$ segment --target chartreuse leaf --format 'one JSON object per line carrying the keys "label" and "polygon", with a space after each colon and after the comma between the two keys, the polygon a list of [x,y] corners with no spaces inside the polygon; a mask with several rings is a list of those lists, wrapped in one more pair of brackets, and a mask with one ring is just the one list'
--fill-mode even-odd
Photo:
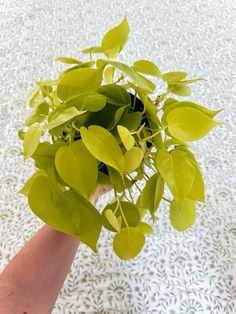
{"label": "chartreuse leaf", "polygon": [[192,91],[190,87],[185,85],[171,84],[169,84],[168,87],[169,92],[170,92],[177,95],[182,96],[187,96],[191,95]]}
{"label": "chartreuse leaf", "polygon": [[33,182],[31,188],[29,192],[28,199],[29,205],[33,212],[48,225],[57,230],[70,234],[74,235],[80,231],[80,213],[78,209],[79,203],[76,207],[73,202],[64,196],[64,193],[56,191],[52,187],[49,180],[47,176],[38,176]]}
{"label": "chartreuse leaf", "polygon": [[145,234],[152,234],[153,232],[153,231],[152,227],[148,224],[144,222],[140,221],[138,225],[135,228],[141,232]]}
{"label": "chartreuse leaf", "polygon": [[104,76],[107,83],[108,84],[112,84],[113,82],[115,70],[113,66],[108,66],[110,67],[106,67],[106,69],[104,71]]}
{"label": "chartreuse leaf", "polygon": [[135,62],[134,61],[133,68],[134,70],[141,73],[146,74],[153,76],[161,77],[161,73],[159,69],[153,62],[146,60],[139,60]]}
{"label": "chartreuse leaf", "polygon": [[84,114],[86,111],[87,110],[80,111],[74,107],[64,107],[59,109],[59,108],[50,115],[48,120],[49,122],[43,126],[43,130],[47,129],[50,130],[62,125],[67,122],[71,120],[77,116]]}
{"label": "chartreuse leaf", "polygon": [[130,95],[129,94],[126,90],[126,89],[119,85],[115,84],[107,84],[109,85],[104,85],[100,87],[96,90],[96,92],[106,97],[107,98],[107,102],[109,103],[117,106],[130,105],[131,101]]}
{"label": "chartreuse leaf", "polygon": [[43,102],[44,102],[43,96],[42,95],[41,90],[39,86],[37,86],[28,94],[27,99],[28,104],[29,102],[30,107],[34,107],[37,106]]}
{"label": "chartreuse leaf", "polygon": [[133,148],[134,144],[134,137],[133,137],[128,129],[120,125],[118,125],[117,128],[118,132],[122,142],[124,145],[127,151]]}
{"label": "chartreuse leaf", "polygon": [[47,176],[46,172],[42,170],[37,170],[28,180],[25,184],[24,187],[18,192],[26,196],[27,198],[29,194],[29,192],[34,181],[37,177],[42,176]]}
{"label": "chartreuse leaf", "polygon": [[58,57],[54,60],[67,64],[79,64],[82,62],[78,60],[73,58],[67,57]]}
{"label": "chartreuse leaf", "polygon": [[109,58],[116,58],[125,45],[128,39],[130,28],[127,19],[126,15],[122,22],[118,25],[108,31],[104,36],[102,42],[102,47],[106,49],[111,49],[111,52],[107,51],[105,51],[105,55]]}
{"label": "chartreuse leaf", "polygon": [[121,118],[119,122],[119,125],[121,125],[125,127],[129,130],[131,131],[135,130],[139,127],[142,120],[142,113],[140,112],[131,112],[125,111]]}
{"label": "chartreuse leaf", "polygon": [[154,214],[158,208],[164,191],[164,182],[161,176],[157,173],[156,173],[148,179],[145,186],[140,194],[140,195],[136,203],[137,206],[143,208],[148,209],[152,216],[154,218]]}
{"label": "chartreuse leaf", "polygon": [[66,100],[71,97],[72,97],[77,93],[78,93],[95,90],[96,89],[101,85],[102,79],[102,69],[79,68],[79,69],[74,70],[63,75],[59,81],[57,88],[57,96],[62,100]]}
{"label": "chartreuse leaf", "polygon": [[206,114],[195,108],[185,107],[186,108],[180,107],[181,108],[176,108],[170,111],[166,117],[167,127],[168,125],[168,131],[171,135],[179,140],[184,141],[194,141],[199,139],[203,137],[209,133],[212,128],[220,124],[220,123],[209,118]]}
{"label": "chartreuse leaf", "polygon": [[44,102],[35,107],[34,108],[30,115],[26,118],[25,123],[26,126],[29,126],[36,122],[41,122],[45,120],[48,114],[49,108],[49,104],[46,102]]}
{"label": "chartreuse leaf", "polygon": [[162,78],[163,80],[169,83],[175,83],[180,81],[186,78],[187,74],[186,72],[168,72],[164,74],[163,73]]}
{"label": "chartreuse leaf", "polygon": [[175,148],[182,150],[187,153],[188,159],[195,169],[195,174],[193,183],[191,188],[189,192],[188,193],[187,198],[190,199],[203,202],[205,201],[205,196],[204,181],[201,172],[200,168],[196,159],[192,153],[186,148],[180,147],[182,148]]}
{"label": "chartreuse leaf", "polygon": [[190,191],[192,187],[195,175],[195,168],[189,160],[187,153],[183,151],[175,149],[169,153],[166,149],[162,149],[157,153],[156,164],[157,168],[170,190],[171,192],[177,200],[183,200],[187,196]]}
{"label": "chartreuse leaf", "polygon": [[61,142],[50,144],[49,142],[45,142],[43,143],[39,143],[39,144],[36,150],[32,156],[32,158],[36,161],[37,165],[38,168],[46,170],[47,169],[52,167],[53,168],[55,164],[54,159],[55,161],[55,155],[57,150],[61,147],[68,145],[66,142]]}
{"label": "chartreuse leaf", "polygon": [[133,227],[129,227],[127,228],[121,229],[121,231],[115,235],[114,239],[113,240],[113,248],[118,257],[123,260],[128,260],[133,258],[139,254],[145,242],[145,238],[144,234],[135,228]]}
{"label": "chartreuse leaf", "polygon": [[77,140],[69,146],[65,146],[58,149],[56,153],[55,160],[55,165],[58,172],[61,178],[74,189],[80,192],[81,195],[88,199],[90,195],[95,188],[98,174],[97,162],[93,155],[89,152],[82,141],[83,140]]}
{"label": "chartreuse leaf", "polygon": [[[121,220],[118,221],[118,220],[114,213],[111,209],[106,209],[105,213],[104,214],[106,218],[110,224],[115,230],[119,232],[121,228]],[[120,215],[119,217],[121,217]]]}
{"label": "chartreuse leaf", "polygon": [[[127,221],[128,226],[131,226],[136,227],[140,220],[140,214],[138,208],[132,203],[124,201],[120,201],[120,204],[116,201],[114,202],[106,205],[106,206],[103,210],[102,214],[103,224],[105,228],[111,231],[115,232],[116,230],[110,223],[106,217],[105,214],[107,209],[110,209],[114,213],[117,218],[120,216],[122,217],[121,228],[127,227],[126,223]],[[124,219],[125,216],[125,221]]]}
{"label": "chartreuse leaf", "polygon": [[24,137],[23,152],[24,160],[25,160],[32,156],[33,152],[34,153],[38,146],[42,131],[39,123],[33,123],[29,128]]}
{"label": "chartreuse leaf", "polygon": [[170,206],[170,220],[172,225],[175,229],[179,231],[183,231],[187,229],[194,224],[195,219],[196,205],[195,201],[187,199],[184,199],[183,201],[179,203],[174,200],[172,202]]}
{"label": "chartreuse leaf", "polygon": [[99,236],[101,231],[102,225],[102,219],[100,214],[97,210],[89,201],[85,199],[78,193],[74,191],[65,191],[64,193],[69,199],[73,199],[76,206],[74,207],[76,212],[77,211],[78,211],[80,215],[80,228],[79,232],[75,233],[75,236],[80,240],[87,245],[95,252],[97,252],[97,248],[96,247]]}
{"label": "chartreuse leaf", "polygon": [[93,91],[88,91],[90,92],[86,92],[78,94],[69,100],[64,103],[66,107],[74,107],[81,111],[82,110],[86,110],[92,112],[96,112],[101,110],[105,107],[106,103],[106,97],[100,94]]}
{"label": "chartreuse leaf", "polygon": [[97,125],[90,125],[87,130],[83,125],[80,129],[81,137],[85,145],[92,155],[97,159],[114,168],[119,171],[122,176],[124,171],[125,163],[123,155],[120,147],[115,138],[109,131],[102,127]]}
{"label": "chartreuse leaf", "polygon": [[124,167],[125,172],[131,172],[138,168],[142,161],[144,154],[143,150],[141,148],[137,147],[134,147],[129,150],[125,152],[124,157],[125,165],[125,169]]}
{"label": "chartreuse leaf", "polygon": [[184,107],[185,108],[192,108],[196,109],[201,112],[205,114],[210,118],[214,118],[217,114],[221,112],[224,109],[212,110],[192,102],[188,101],[179,101],[169,98],[165,103],[162,109],[164,110],[164,113],[162,117],[162,122],[165,126],[166,124],[166,118],[170,111],[176,108]]}
{"label": "chartreuse leaf", "polygon": [[111,167],[107,166],[108,171],[110,179],[111,179],[112,184],[116,190],[116,191],[121,192],[126,188],[130,188],[133,184],[132,183],[126,176],[124,176],[124,180],[118,171]]}
{"label": "chartreuse leaf", "polygon": [[149,93],[153,93],[156,87],[154,83],[149,80],[137,72],[131,67],[123,63],[114,61],[104,60],[103,61],[113,66],[119,70],[124,73],[131,78],[134,82],[136,84],[141,88],[147,92]]}

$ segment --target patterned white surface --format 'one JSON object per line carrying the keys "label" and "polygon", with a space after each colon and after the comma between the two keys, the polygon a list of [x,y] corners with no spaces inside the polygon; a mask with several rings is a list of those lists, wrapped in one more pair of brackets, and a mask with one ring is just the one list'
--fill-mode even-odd
{"label": "patterned white surface", "polygon": [[[154,235],[147,238],[144,251],[135,260],[121,263],[111,250],[111,237],[105,230],[100,238],[99,253],[95,255],[83,245],[79,249],[70,274],[65,283],[53,313],[72,313],[173,314],[231,314],[236,312],[236,139],[235,135],[236,113],[236,74],[236,4],[235,0],[153,0],[153,4],[147,0],[79,0],[20,0],[0,0],[0,9],[0,161],[0,269],[3,269],[9,260],[42,224],[30,211],[25,199],[16,193],[33,170],[33,162],[24,163],[20,156],[21,144],[17,137],[17,132],[29,111],[25,101],[26,95],[33,85],[34,79],[54,78],[62,66],[53,61],[54,57],[61,55],[81,58],[81,49],[94,44],[98,44],[103,33],[121,20],[126,11],[132,30],[129,42],[121,58],[131,61],[146,57],[157,63],[163,71],[182,70],[208,79],[197,84],[190,99],[211,108],[224,107],[225,111],[218,116],[226,123],[216,129],[205,139],[194,144],[205,177],[207,198],[205,209],[199,209],[195,225],[189,231],[182,233],[175,232],[170,225],[167,205],[163,202],[159,211]],[[99,201],[100,209],[110,199],[111,193]]]}

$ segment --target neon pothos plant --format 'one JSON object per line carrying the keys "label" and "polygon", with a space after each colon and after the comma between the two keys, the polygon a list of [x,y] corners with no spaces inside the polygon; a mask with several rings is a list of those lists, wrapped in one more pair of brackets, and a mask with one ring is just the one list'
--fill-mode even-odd
{"label": "neon pothos plant", "polygon": [[[60,56],[56,60],[73,66],[61,73],[56,80],[36,81],[36,86],[27,98],[32,111],[25,121],[26,130],[19,130],[19,136],[23,141],[23,155],[25,160],[31,157],[35,162],[36,171],[20,192],[28,197],[29,206],[36,215],[51,227],[74,236],[86,244],[95,252],[102,226],[114,233],[113,248],[118,257],[124,260],[134,258],[141,250],[145,241],[145,234],[153,233],[151,225],[143,221],[144,215],[149,212],[154,222],[156,212],[162,199],[170,202],[170,221],[175,229],[182,231],[190,227],[194,222],[196,207],[196,202],[204,202],[204,183],[197,161],[187,143],[201,139],[214,127],[220,124],[213,119],[221,110],[211,110],[188,100],[178,100],[172,95],[187,96],[191,94],[190,85],[197,82],[200,78],[189,79],[186,72],[174,72],[162,73],[156,64],[146,59],[139,60],[130,65],[117,61],[117,57],[127,42],[130,29],[126,16],[120,24],[107,32],[103,38],[101,45],[88,48],[81,51],[90,57],[85,61]],[[111,185],[114,191],[114,198],[100,213],[91,199],[97,185]],[[156,85],[150,80],[150,76],[166,83],[166,90],[161,93],[155,91]],[[165,183],[173,195],[173,199],[169,200],[163,196]],[[136,202],[133,197],[133,187],[137,188],[140,194]],[[148,176],[146,168],[151,168],[153,174]],[[139,184],[142,179],[146,183],[142,189]],[[94,56],[100,54],[104,56],[95,60]]]}

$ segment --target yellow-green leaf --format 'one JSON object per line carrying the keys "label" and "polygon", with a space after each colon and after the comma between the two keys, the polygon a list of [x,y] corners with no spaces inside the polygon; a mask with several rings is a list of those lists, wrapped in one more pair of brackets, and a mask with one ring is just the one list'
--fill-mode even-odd
{"label": "yellow-green leaf", "polygon": [[88,199],[95,188],[98,174],[97,162],[93,155],[89,152],[82,141],[83,140],[78,140],[74,142],[73,141],[72,145],[59,148],[56,153],[55,160],[55,165],[58,172],[61,178],[74,189],[80,192],[81,195]]}
{"label": "yellow-green leaf", "polygon": [[158,152],[156,160],[156,166],[162,177],[168,186],[170,190],[176,199],[180,200],[185,199],[192,187],[194,181],[195,173],[195,168],[189,160],[186,152],[179,150],[175,149],[170,152],[170,154],[167,150],[163,149]]}
{"label": "yellow-green leaf", "polygon": [[[120,201],[120,207],[118,202],[116,201],[114,202],[106,205],[102,213],[103,224],[105,228],[111,231],[115,232],[116,230],[107,219],[105,215],[107,209],[111,210],[117,218],[117,220],[119,216],[123,217],[121,219],[121,228],[123,228],[127,227],[126,223],[127,221],[128,226],[130,226],[135,227],[140,221],[140,213],[137,207],[137,206],[130,202],[122,201]],[[124,219],[125,216],[125,221]]]}
{"label": "yellow-green leaf", "polygon": [[114,168],[119,171],[121,175],[123,175],[125,164],[124,158],[120,147],[115,138],[109,131],[102,127],[97,125],[92,125],[88,127],[88,129],[82,126],[80,129],[81,136],[84,143],[87,148],[93,156],[97,159]]}
{"label": "yellow-green leaf", "polygon": [[186,79],[187,73],[185,72],[169,72],[164,74],[163,73],[162,78],[163,80],[169,83],[173,83],[183,80],[185,77]]}
{"label": "yellow-green leaf", "polygon": [[42,129],[45,130],[47,129],[50,130],[64,124],[65,123],[71,120],[77,116],[84,114],[86,111],[87,110],[80,111],[74,107],[62,107],[64,108],[59,108],[50,115],[48,120],[49,122],[48,123],[44,125]]}
{"label": "yellow-green leaf", "polygon": [[122,142],[124,145],[127,151],[128,151],[132,149],[134,145],[134,138],[131,134],[129,130],[127,128],[120,125],[118,125],[117,128],[118,132]]}
{"label": "yellow-green leaf", "polygon": [[122,178],[122,177],[118,171],[111,167],[107,166],[108,171],[110,179],[111,179],[112,184],[116,190],[116,191],[121,192],[126,188],[130,188],[132,186],[132,182],[124,175],[124,178]]}
{"label": "yellow-green leaf", "polygon": [[126,89],[119,85],[115,84],[107,84],[109,85],[104,85],[98,88],[96,92],[106,97],[107,98],[107,102],[114,105],[119,106],[129,105],[131,103],[131,99],[129,94],[126,90]]}
{"label": "yellow-green leaf", "polygon": [[54,60],[67,64],[79,64],[82,62],[78,60],[73,58],[67,57],[58,57]]}
{"label": "yellow-green leaf", "polygon": [[123,260],[127,260],[131,259],[135,257],[139,254],[142,249],[145,242],[145,237],[143,233],[132,227],[128,228],[124,228],[123,230],[122,228],[120,232],[116,234],[113,240],[113,248],[118,257]]}
{"label": "yellow-green leaf", "polygon": [[104,76],[107,83],[108,84],[112,84],[113,82],[115,70],[113,66],[109,66],[108,68],[107,66],[104,72]]}
{"label": "yellow-green leaf", "polygon": [[171,93],[181,96],[187,96],[191,95],[192,91],[190,87],[185,85],[171,84],[169,84],[168,88]]}
{"label": "yellow-green leaf", "polygon": [[133,63],[133,69],[140,73],[147,74],[153,76],[161,77],[161,73],[159,69],[153,62],[146,60],[139,60]]}
{"label": "yellow-green leaf", "polygon": [[155,212],[158,208],[163,194],[164,188],[164,184],[163,180],[159,174],[157,173],[156,173],[150,177],[147,181],[145,186],[140,194],[140,195],[136,203],[138,207],[144,208],[149,210],[153,218]]}
{"label": "yellow-green leaf", "polygon": [[[111,225],[115,230],[119,232],[121,228],[121,221],[119,218],[119,222],[116,216],[112,210],[110,209],[106,209],[105,213],[104,214],[106,218]],[[120,215],[119,217],[121,217]]]}
{"label": "yellow-green leaf", "polygon": [[24,160],[25,160],[32,156],[33,154],[37,148],[41,135],[41,128],[39,123],[34,123],[34,124],[30,126],[24,137],[23,152]]}
{"label": "yellow-green leaf", "polygon": [[144,222],[142,222],[140,221],[139,223],[135,228],[141,232],[145,234],[152,234],[153,232],[153,231],[152,227],[148,224]]}
{"label": "yellow-green leaf", "polygon": [[41,176],[45,176],[47,175],[45,171],[43,170],[39,170],[35,172],[28,180],[25,184],[24,187],[17,193],[20,193],[26,196],[27,198],[29,194],[29,192],[34,181],[37,177]]}
{"label": "yellow-green leaf", "polygon": [[166,121],[168,126],[168,132],[174,137],[181,141],[194,141],[199,139],[203,137],[209,133],[212,128],[220,124],[219,122],[215,121],[210,118],[205,114],[197,109],[193,108],[185,107],[187,108],[179,107],[181,108],[176,108],[170,111],[166,117]]}
{"label": "yellow-green leaf", "polygon": [[41,122],[45,120],[48,114],[49,108],[49,104],[46,102],[42,102],[44,103],[41,103],[33,109],[31,113],[27,118],[25,121],[25,125],[28,126],[32,125],[32,124],[37,122]]}
{"label": "yellow-green leaf", "polygon": [[74,70],[63,75],[59,81],[57,88],[57,96],[62,100],[66,100],[71,97],[78,93],[95,90],[101,85],[102,79],[102,69],[79,68],[79,69]]}
{"label": "yellow-green leaf", "polygon": [[102,42],[102,47],[106,48],[107,49],[112,49],[112,52],[105,52],[105,55],[109,58],[115,58],[123,48],[127,42],[130,30],[129,23],[128,25],[127,17],[125,16],[121,23],[108,31],[104,36]]}
{"label": "yellow-green leaf", "polygon": [[43,96],[42,95],[41,90],[39,86],[36,86],[27,96],[27,101],[31,107],[33,107],[37,106],[41,103],[44,102]]}
{"label": "yellow-green leaf", "polygon": [[147,92],[149,93],[153,93],[156,87],[154,83],[149,80],[137,72],[131,67],[123,63],[114,61],[104,60],[107,64],[113,65],[113,66],[121,71],[130,77],[134,82],[136,84],[141,88]]}
{"label": "yellow-green leaf", "polygon": [[138,147],[134,147],[127,151],[126,151],[124,155],[125,167],[125,172],[131,172],[138,168],[142,161],[144,154],[142,149]]}
{"label": "yellow-green leaf", "polygon": [[173,200],[170,206],[170,220],[172,225],[176,230],[180,231],[184,231],[193,225],[195,220],[196,205],[195,201],[187,199],[186,199],[179,203],[175,201],[177,200]]}

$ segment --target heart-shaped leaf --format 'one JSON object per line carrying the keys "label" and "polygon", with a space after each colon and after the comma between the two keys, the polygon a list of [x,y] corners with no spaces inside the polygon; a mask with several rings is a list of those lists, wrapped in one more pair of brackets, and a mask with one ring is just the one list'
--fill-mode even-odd
{"label": "heart-shaped leaf", "polygon": [[123,260],[128,260],[133,258],[137,256],[140,252],[145,242],[145,238],[144,234],[135,228],[131,227],[127,228],[123,228],[120,232],[116,234],[113,240],[113,248],[118,257]]}
{"label": "heart-shaped leaf", "polygon": [[134,147],[127,151],[126,151],[124,155],[125,167],[125,172],[131,172],[138,168],[141,163],[144,156],[144,153],[142,149],[138,147]]}
{"label": "heart-shaped leaf", "polygon": [[90,125],[87,130],[85,127],[81,127],[80,130],[82,139],[85,145],[91,154],[97,159],[114,168],[119,171],[122,176],[124,171],[125,164],[123,155],[120,147],[117,142],[115,138],[109,131],[102,127],[97,125]]}
{"label": "heart-shaped leaf", "polygon": [[23,150],[24,160],[25,160],[32,156],[35,151],[36,150],[39,143],[40,138],[42,133],[41,128],[39,123],[33,123],[29,128],[24,137],[24,143]]}
{"label": "heart-shaped leaf", "polygon": [[49,108],[49,104],[46,102],[42,102],[44,103],[40,103],[38,106],[34,107],[34,108],[30,115],[26,118],[25,123],[26,127],[27,126],[33,125],[32,124],[37,122],[39,123],[45,120],[48,114]]}
{"label": "heart-shaped leaf", "polygon": [[72,145],[59,148],[56,153],[55,160],[55,165],[58,172],[61,178],[74,189],[80,192],[81,195],[88,199],[93,191],[96,185],[98,173],[97,161],[90,153],[85,146],[82,140],[78,140],[74,142],[73,141]]}
{"label": "heart-shaped leaf", "polygon": [[146,60],[139,60],[133,63],[133,69],[140,73],[147,74],[153,76],[161,77],[161,73],[159,69],[153,62]]}
{"label": "heart-shaped leaf", "polygon": [[185,199],[185,200],[179,203],[174,200],[172,202],[170,206],[170,220],[172,225],[176,230],[180,231],[184,231],[193,225],[195,220],[196,205],[195,201],[187,199]]}
{"label": "heart-shaped leaf", "polygon": [[119,85],[115,84],[107,84],[109,85],[104,85],[97,89],[96,92],[106,97],[108,103],[118,106],[130,105],[131,101],[130,95],[129,94],[126,90],[126,89]]}
{"label": "heart-shaped leaf", "polygon": [[117,128],[117,130],[121,139],[121,140],[124,145],[127,151],[128,150],[129,150],[133,148],[134,144],[134,139],[129,130],[126,128],[120,125],[118,125]]}

